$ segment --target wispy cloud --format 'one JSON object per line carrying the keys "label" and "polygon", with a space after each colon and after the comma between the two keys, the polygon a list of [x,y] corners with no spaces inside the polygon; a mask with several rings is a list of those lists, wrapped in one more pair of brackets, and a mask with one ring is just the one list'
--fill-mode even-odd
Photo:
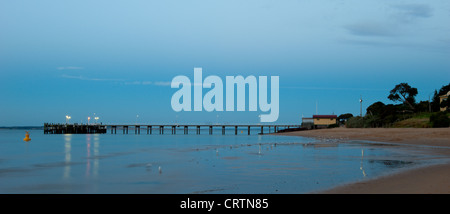
{"label": "wispy cloud", "polygon": [[[86,81],[108,81],[117,82],[123,85],[146,85],[161,86],[170,87],[172,83],[171,81],[144,81],[134,80],[115,79],[101,78],[97,78],[89,77],[81,75],[70,75],[64,74],[60,76],[63,78],[72,79],[76,79]],[[191,82],[191,86],[199,85],[202,86],[204,85],[202,83],[198,84],[194,83]],[[174,82],[177,83],[179,82]]]}
{"label": "wispy cloud", "polygon": [[127,85],[157,85],[154,82],[150,81],[124,81],[124,84]]}
{"label": "wispy cloud", "polygon": [[155,82],[154,85],[163,86],[171,86],[171,83],[173,82],[165,81],[158,81],[160,82]]}
{"label": "wispy cloud", "polygon": [[361,22],[357,23],[345,26],[344,27],[348,32],[354,35],[359,36],[366,36],[385,37],[389,37],[396,36],[397,34],[396,29],[394,26],[381,23],[373,22]]}
{"label": "wispy cloud", "polygon": [[57,70],[83,70],[84,68],[85,67],[71,66],[60,66],[62,67],[57,67]]}
{"label": "wispy cloud", "polygon": [[363,37],[394,37],[406,34],[403,31],[409,27],[413,26],[415,21],[420,18],[430,18],[433,14],[433,9],[429,5],[423,4],[397,4],[389,6],[393,9],[388,16],[383,19],[378,18],[373,20],[362,21],[342,26],[347,31],[352,35]]}
{"label": "wispy cloud", "polygon": [[366,39],[363,38],[359,39],[338,39],[337,41],[343,44],[355,45],[364,46],[369,46],[383,48],[404,48],[413,49],[421,51],[429,51],[443,53],[449,53],[450,42],[444,39],[440,40],[436,40],[433,44],[427,43],[422,43],[402,41],[385,41]]}
{"label": "wispy cloud", "polygon": [[399,17],[403,19],[420,18],[427,18],[432,16],[432,9],[429,5],[421,4],[402,4],[400,5],[393,5],[392,7],[399,10],[398,17]]}
{"label": "wispy cloud", "polygon": [[285,87],[281,87],[279,88],[294,89],[311,90],[330,90],[328,91],[336,90],[353,91],[386,91],[389,89],[375,88],[349,88],[331,87],[309,87],[291,86],[287,86]]}
{"label": "wispy cloud", "polygon": [[62,76],[61,74],[61,77],[71,79],[76,79],[90,81],[125,81],[122,79],[113,79],[101,78],[97,78],[87,77],[80,75],[76,76],[63,74]]}
{"label": "wispy cloud", "polygon": [[429,29],[423,28],[424,24],[419,21],[431,21],[429,18],[433,16],[433,8],[426,4],[392,4],[387,6],[389,7],[388,13],[381,17],[375,17],[371,20],[359,21],[341,26],[347,32],[349,37],[338,39],[340,43],[346,44],[372,46],[377,47],[386,47],[411,48],[422,51],[444,52],[448,52],[448,46],[444,45],[446,44],[445,39],[441,41],[438,38],[425,40],[420,40],[420,36],[425,35]]}

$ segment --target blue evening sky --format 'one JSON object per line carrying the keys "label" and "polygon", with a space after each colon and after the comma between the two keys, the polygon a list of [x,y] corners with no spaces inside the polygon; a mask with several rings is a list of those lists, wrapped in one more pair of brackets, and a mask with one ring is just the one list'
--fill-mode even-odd
{"label": "blue evening sky", "polygon": [[450,80],[450,0],[367,0],[323,0],[319,1],[293,0],[278,1],[274,0],[177,0],[153,1],[71,0],[67,1],[47,0],[1,0],[0,5],[0,126],[41,125],[45,122],[65,122],[65,114],[72,117],[71,122],[87,122],[87,117],[97,115],[102,123],[259,123],[258,112],[174,112],[171,107],[171,98],[176,89],[169,88],[172,78],[178,75],[186,75],[193,81],[193,67],[203,67],[203,78],[209,75],[218,75],[225,82],[225,76],[280,76],[280,113],[277,123],[300,123],[302,115],[306,117],[316,113],[316,103],[318,114],[335,114],[352,113],[357,116],[360,110],[359,97],[363,97],[363,109],[377,101],[393,103],[387,99],[389,92],[397,83],[406,82],[419,90],[417,101],[428,100],[428,96]]}

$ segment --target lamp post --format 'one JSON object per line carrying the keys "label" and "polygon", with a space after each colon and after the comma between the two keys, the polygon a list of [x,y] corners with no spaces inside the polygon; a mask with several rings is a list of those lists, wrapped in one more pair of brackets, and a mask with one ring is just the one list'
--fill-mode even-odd
{"label": "lamp post", "polygon": [[94,118],[96,122],[97,125],[98,123],[98,121],[99,117],[94,117]]}
{"label": "lamp post", "polygon": [[429,112],[432,112],[431,107],[431,94],[433,93],[432,91],[429,95],[429,101],[428,99],[429,103],[428,102],[429,105]]}
{"label": "lamp post", "polygon": [[361,95],[360,97],[360,101],[359,99],[360,105],[360,115],[362,118],[362,100],[363,102]]}
{"label": "lamp post", "polygon": [[70,119],[71,119],[71,116],[67,115],[66,116],[66,124],[68,124]]}

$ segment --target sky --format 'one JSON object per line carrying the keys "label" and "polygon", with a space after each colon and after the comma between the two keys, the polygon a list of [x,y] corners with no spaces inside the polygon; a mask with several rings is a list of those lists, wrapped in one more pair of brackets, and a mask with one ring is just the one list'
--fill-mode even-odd
{"label": "sky", "polygon": [[194,67],[203,68],[203,78],[212,75],[220,76],[224,82],[226,76],[279,76],[279,113],[278,124],[300,124],[302,116],[310,117],[314,114],[360,114],[360,96],[363,100],[363,114],[369,105],[378,101],[388,104],[394,103],[386,98],[397,83],[405,82],[418,89],[417,101],[427,100],[434,92],[450,82],[450,2],[446,0],[366,0],[322,0],[318,1],[292,0],[279,1],[271,0],[178,0],[156,1],[83,0],[71,1],[44,0],[40,1],[24,0],[16,1],[0,0],[0,126],[41,125],[45,122],[64,123],[66,114],[71,116],[70,123],[87,123],[87,117],[99,116],[98,122],[109,124],[118,123],[139,124],[162,123],[259,123],[259,112],[175,112],[171,106],[171,97],[177,90],[169,86],[174,76],[185,75],[193,81]]}

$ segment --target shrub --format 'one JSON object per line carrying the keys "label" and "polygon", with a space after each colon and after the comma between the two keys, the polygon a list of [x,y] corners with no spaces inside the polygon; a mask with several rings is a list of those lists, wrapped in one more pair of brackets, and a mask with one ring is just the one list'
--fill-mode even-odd
{"label": "shrub", "polygon": [[327,126],[329,127],[327,128],[336,128],[340,126],[337,124],[332,124]]}
{"label": "shrub", "polygon": [[449,127],[450,125],[450,120],[447,115],[447,113],[443,112],[439,112],[432,114],[430,117],[430,121],[432,125],[433,128],[442,127]]}
{"label": "shrub", "polygon": [[359,116],[355,117],[352,117],[347,120],[346,125],[347,128],[363,128],[364,126],[363,122],[363,118]]}

